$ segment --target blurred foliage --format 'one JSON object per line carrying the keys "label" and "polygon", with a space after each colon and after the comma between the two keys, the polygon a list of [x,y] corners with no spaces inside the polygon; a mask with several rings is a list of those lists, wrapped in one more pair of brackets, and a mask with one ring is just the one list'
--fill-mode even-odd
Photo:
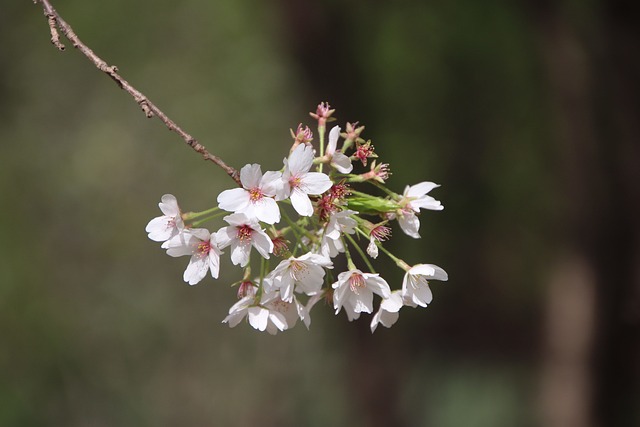
{"label": "blurred foliage", "polygon": [[[187,211],[210,208],[219,192],[233,185],[225,174],[202,160],[156,120],[146,120],[137,105],[71,47],[61,54],[52,47],[41,10],[28,1],[3,3],[0,10],[0,192],[3,198],[0,216],[0,425],[131,426],[211,425],[232,426],[367,426],[391,420],[397,425],[491,427],[541,425],[537,397],[547,267],[563,244],[559,239],[564,204],[572,203],[555,185],[563,166],[555,137],[557,123],[538,33],[529,3],[500,1],[413,2],[184,0],[86,2],[69,0],[53,2],[81,39],[205,146],[235,167],[258,161],[266,169],[278,169],[290,143],[288,128],[312,121],[306,114],[320,101],[331,101],[340,123],[359,120],[383,161],[390,163],[393,173],[389,186],[398,190],[426,179],[443,185],[432,193],[446,206],[444,211],[421,215],[423,240],[414,241],[395,229],[394,250],[410,263],[435,263],[449,271],[450,282],[433,284],[434,302],[427,310],[405,310],[393,329],[368,333],[368,316],[351,324],[328,307],[316,306],[310,332],[301,326],[272,338],[243,325],[231,330],[221,323],[236,295],[228,286],[240,271],[227,262],[218,281],[206,280],[194,288],[180,282],[186,259],[170,259],[143,232],[162,194],[173,193]],[[598,2],[565,1],[563,5],[580,35],[597,24]],[[403,273],[383,261],[381,270],[394,289],[400,286]]]}

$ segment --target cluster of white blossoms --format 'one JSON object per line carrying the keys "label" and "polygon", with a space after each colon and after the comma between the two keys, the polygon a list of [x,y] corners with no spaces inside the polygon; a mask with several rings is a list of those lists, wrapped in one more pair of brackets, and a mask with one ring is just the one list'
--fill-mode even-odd
{"label": "cluster of white blossoms", "polygon": [[[400,196],[384,186],[390,174],[388,165],[372,161],[363,173],[353,173],[355,161],[366,167],[369,159],[377,157],[371,144],[359,137],[365,127],[347,123],[344,134],[337,125],[331,129],[325,146],[326,123],[334,120],[328,103],[321,103],[311,115],[318,123],[318,153],[312,144],[313,135],[309,128],[299,125],[296,132],[291,131],[294,142],[281,170],[262,172],[260,164],[248,164],[240,170],[241,187],[222,191],[217,198],[217,206],[202,212],[182,212],[175,197],[168,194],[163,196],[159,205],[163,215],[151,220],[145,228],[150,239],[161,243],[171,257],[189,256],[190,260],[183,276],[185,282],[193,286],[210,274],[215,279],[219,277],[220,257],[228,247],[231,262],[244,270],[242,279],[235,283],[238,299],[223,322],[233,327],[246,318],[253,328],[273,334],[291,328],[300,320],[309,328],[311,308],[322,299],[333,305],[336,315],[343,309],[349,320],[358,319],[361,313],[374,313],[374,293],[381,298],[371,322],[372,333],[379,324],[389,328],[396,322],[402,307],[425,307],[433,300],[428,280],[447,280],[447,273],[440,267],[430,264],[409,265],[389,252],[383,244],[391,235],[390,223],[396,220],[403,233],[419,239],[420,209],[443,210],[443,205],[427,193],[439,186],[431,182],[423,182],[407,187]],[[406,273],[401,288],[392,291],[387,281],[375,272],[371,260],[378,258],[379,252],[386,254]],[[381,197],[353,189],[353,184],[362,185],[369,184],[387,196]],[[334,274],[334,258],[341,254],[345,254],[347,271]],[[201,224],[221,218],[226,223],[213,233]],[[257,255],[252,274],[251,262],[254,251]],[[358,254],[359,259],[353,260],[352,251]],[[364,265],[363,269],[356,267],[357,261]]]}

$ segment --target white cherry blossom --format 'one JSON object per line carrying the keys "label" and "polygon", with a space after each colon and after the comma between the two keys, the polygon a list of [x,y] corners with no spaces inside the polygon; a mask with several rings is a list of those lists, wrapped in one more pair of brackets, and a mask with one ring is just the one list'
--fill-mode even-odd
{"label": "white cherry blossom", "polygon": [[280,221],[280,211],[276,202],[273,198],[276,194],[276,188],[281,177],[280,172],[267,172],[263,175],[259,164],[247,164],[240,170],[240,178],[243,188],[236,188],[223,191],[218,195],[217,200],[221,209],[228,211],[239,213],[244,213],[250,218],[255,218],[271,225]]}
{"label": "white cherry blossom", "polygon": [[415,238],[420,238],[419,231],[420,222],[416,215],[421,209],[438,210],[444,210],[441,202],[426,194],[433,189],[440,186],[432,182],[422,182],[415,185],[406,187],[400,203],[403,207],[396,215],[401,229],[409,236]]}
{"label": "white cherry blossom", "polygon": [[218,244],[221,249],[231,245],[231,260],[234,265],[246,266],[249,262],[251,247],[253,246],[264,258],[269,259],[269,254],[273,252],[273,243],[269,237],[259,225],[255,218],[249,218],[245,213],[235,213],[222,218],[230,225],[220,229],[216,234]]}
{"label": "white cherry blossom", "polygon": [[279,331],[283,331],[294,327],[297,322],[298,318],[302,319],[308,329],[310,322],[310,317],[307,309],[294,298],[291,302],[286,302],[282,300],[277,292],[270,293],[264,293],[259,304],[254,296],[248,296],[241,299],[232,306],[229,311],[229,315],[223,321],[223,323],[228,323],[230,327],[234,327],[238,325],[242,319],[247,318],[250,325],[255,329],[267,332],[274,335]]}
{"label": "white cherry blossom", "polygon": [[270,286],[265,286],[265,291],[279,290],[281,299],[286,302],[292,302],[294,295],[294,290],[311,296],[319,293],[324,282],[325,268],[332,268],[332,262],[328,258],[318,254],[308,253],[298,257],[294,257],[281,261],[279,265],[274,269],[270,275]]}
{"label": "white cherry blossom", "polygon": [[332,258],[336,256],[340,253],[344,252],[344,245],[341,239],[341,233],[353,234],[358,223],[350,216],[359,213],[352,210],[345,209],[345,210],[337,212],[331,215],[329,221],[324,230],[321,241],[320,252],[326,257]]}
{"label": "white cherry blossom", "polygon": [[184,224],[181,216],[181,212],[176,199],[173,195],[169,194],[162,195],[161,201],[158,206],[164,215],[152,219],[147,225],[145,230],[148,234],[149,239],[160,242],[164,242],[175,236],[184,229]]}
{"label": "white cherry blossom", "polygon": [[359,270],[355,269],[346,272],[340,273],[336,282],[331,285],[334,290],[333,298],[334,302],[335,313],[338,314],[341,308],[344,308],[350,321],[359,317],[360,313],[371,313],[373,309],[373,292],[379,295],[384,299],[389,298],[391,294],[390,288],[386,281],[377,274],[371,273],[363,273]]}
{"label": "white cherry blossom", "polygon": [[402,288],[402,295],[404,299],[410,301],[418,306],[425,307],[432,301],[432,293],[428,284],[428,280],[433,280],[448,281],[448,274],[441,268],[435,265],[429,264],[417,264],[408,270],[404,276]]}
{"label": "white cherry blossom", "polygon": [[183,275],[183,280],[190,285],[194,285],[201,281],[209,270],[214,279],[218,278],[221,252],[216,241],[216,235],[211,233],[205,229],[200,228],[198,229],[188,229],[168,240],[165,245],[167,250],[167,254],[173,257],[186,256],[191,256],[189,263]]}
{"label": "white cherry blossom", "polygon": [[337,146],[337,142],[339,138],[341,130],[339,126],[334,126],[331,130],[329,134],[328,143],[326,149],[326,154],[330,159],[330,164],[336,169],[340,172],[345,174],[349,173],[353,170],[353,166],[351,163],[351,159],[340,151],[336,150]]}
{"label": "white cherry blossom", "polygon": [[399,310],[404,305],[401,290],[396,290],[391,292],[390,298],[382,299],[379,310],[373,316],[370,326],[372,333],[376,330],[379,323],[388,328],[389,328],[395,324],[399,317]]}
{"label": "white cherry blossom", "polygon": [[282,200],[290,197],[292,205],[299,215],[304,216],[313,216],[313,207],[308,195],[320,195],[332,187],[332,182],[326,174],[318,172],[309,172],[313,164],[314,154],[313,148],[305,144],[300,144],[296,148],[290,155],[288,159],[284,159],[284,169],[281,181],[282,185],[277,196],[277,200]]}

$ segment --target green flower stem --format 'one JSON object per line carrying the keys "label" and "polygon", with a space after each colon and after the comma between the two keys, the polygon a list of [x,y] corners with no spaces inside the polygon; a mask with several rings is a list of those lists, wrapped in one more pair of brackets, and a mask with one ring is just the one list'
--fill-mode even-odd
{"label": "green flower stem", "polygon": [[370,180],[369,183],[380,189],[386,193],[390,196],[395,200],[397,200],[401,198],[397,193],[393,192],[390,190],[385,186],[378,182],[374,180]]}
{"label": "green flower stem", "polygon": [[341,237],[342,242],[345,250],[345,255],[347,259],[347,265],[349,270],[357,270],[357,268],[354,263],[352,259],[351,254],[348,248],[348,246],[344,240],[345,239]]}
{"label": "green flower stem", "polygon": [[208,215],[219,210],[221,208],[217,207],[213,207],[213,208],[204,211],[198,212],[190,212],[184,213],[181,215],[183,220],[188,221],[204,216]]}
{"label": "green flower stem", "polygon": [[193,222],[192,225],[195,227],[197,227],[204,223],[205,223],[211,220],[227,214],[229,213],[227,212],[223,211],[205,218],[198,221]]}
{"label": "green flower stem", "polygon": [[376,273],[376,272],[369,260],[362,249],[353,238],[350,234],[345,234],[345,235],[349,241],[354,247],[361,257],[367,266],[371,273]]}
{"label": "green flower stem", "polygon": [[[320,158],[324,157],[324,141],[326,126],[319,126],[318,128],[320,151]],[[320,163],[319,168],[319,172],[323,172],[323,163]]]}
{"label": "green flower stem", "polygon": [[405,271],[408,271],[411,267],[411,266],[388,251],[384,246],[378,244],[378,248],[383,252],[396,263],[397,266]]}
{"label": "green flower stem", "polygon": [[[282,212],[282,216],[285,220],[290,226],[293,233],[299,243],[302,244],[305,250],[309,251],[309,248],[304,244],[300,235],[297,231],[302,230],[303,234],[307,234],[307,230],[299,226],[297,223],[293,222],[285,212]],[[293,253],[293,257],[296,254],[298,247],[296,244]]]}
{"label": "green flower stem", "polygon": [[250,265],[246,265],[243,277],[243,281],[251,281],[251,270]]}

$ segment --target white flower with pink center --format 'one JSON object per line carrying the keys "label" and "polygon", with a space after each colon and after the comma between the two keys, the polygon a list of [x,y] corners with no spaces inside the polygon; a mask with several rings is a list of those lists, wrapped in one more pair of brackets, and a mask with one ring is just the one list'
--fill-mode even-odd
{"label": "white flower with pink center", "polygon": [[277,196],[277,200],[282,200],[290,197],[292,205],[299,215],[304,216],[313,216],[313,207],[309,195],[319,195],[330,189],[332,185],[330,178],[326,174],[318,172],[309,172],[313,164],[314,154],[313,148],[304,144],[300,144],[296,148],[290,155],[288,159],[284,159],[284,169],[281,181],[282,185]]}
{"label": "white flower with pink center", "polygon": [[165,243],[168,255],[175,257],[190,255],[191,258],[183,276],[184,281],[190,285],[194,285],[201,281],[209,270],[214,279],[218,278],[221,252],[217,244],[216,235],[211,233],[205,229],[187,229],[172,238]]}
{"label": "white flower with pink center", "polygon": [[350,216],[357,214],[358,212],[346,209],[345,210],[332,214],[324,230],[322,237],[320,251],[324,256],[332,258],[336,256],[340,253],[344,252],[344,246],[341,239],[341,233],[350,234],[355,233],[355,228],[357,225],[357,221]]}
{"label": "white flower with pink center", "polygon": [[352,172],[353,166],[351,163],[351,159],[340,151],[337,151],[337,144],[340,134],[340,130],[341,130],[339,126],[334,126],[329,133],[328,144],[326,148],[326,154],[330,159],[330,164],[336,169],[340,172],[346,174]]}
{"label": "white flower with pink center", "polygon": [[269,259],[269,254],[273,252],[273,243],[269,237],[259,225],[255,218],[249,218],[245,213],[235,213],[222,218],[230,225],[220,229],[216,234],[218,245],[221,249],[231,245],[231,259],[233,264],[245,267],[249,262],[251,247],[254,247],[264,258]]}
{"label": "white flower with pink center", "polygon": [[276,194],[276,189],[277,181],[281,179],[281,174],[278,172],[267,172],[263,175],[259,164],[247,164],[240,170],[240,178],[243,188],[237,188],[226,190],[220,193],[217,199],[220,209],[237,213],[244,213],[250,218],[255,218],[271,225],[280,221],[280,211],[276,202],[273,198]]}
{"label": "white flower with pink center", "polygon": [[270,275],[269,287],[265,285],[265,292],[279,290],[281,299],[286,302],[292,302],[294,297],[294,291],[301,292],[311,296],[320,293],[325,274],[324,268],[333,268],[331,260],[321,255],[311,253],[307,253],[299,257],[292,257],[286,260],[281,261],[279,265],[274,269]]}
{"label": "white flower with pink center", "polygon": [[402,291],[402,295],[404,299],[422,307],[426,307],[432,300],[432,293],[428,284],[428,280],[433,280],[448,281],[448,274],[441,268],[435,265],[429,264],[417,264],[407,271],[403,280]]}
{"label": "white flower with pink center", "polygon": [[383,299],[390,298],[391,292],[388,283],[377,274],[371,273],[364,273],[356,269],[338,274],[338,280],[331,285],[334,290],[333,294],[335,313],[338,314],[341,308],[344,308],[350,321],[358,318],[361,312],[371,313],[373,309],[373,293],[380,295]]}
{"label": "white flower with pink center", "polygon": [[176,198],[170,194],[166,194],[162,196],[161,201],[158,206],[164,215],[153,219],[148,223],[145,229],[148,234],[149,239],[160,242],[165,242],[178,234],[184,229],[184,225]]}
{"label": "white flower with pink center", "polygon": [[438,210],[444,210],[441,202],[426,194],[433,189],[440,186],[432,182],[422,182],[415,185],[406,187],[400,205],[404,206],[396,215],[401,229],[409,236],[415,238],[420,238],[419,231],[420,222],[416,215],[421,209]]}

